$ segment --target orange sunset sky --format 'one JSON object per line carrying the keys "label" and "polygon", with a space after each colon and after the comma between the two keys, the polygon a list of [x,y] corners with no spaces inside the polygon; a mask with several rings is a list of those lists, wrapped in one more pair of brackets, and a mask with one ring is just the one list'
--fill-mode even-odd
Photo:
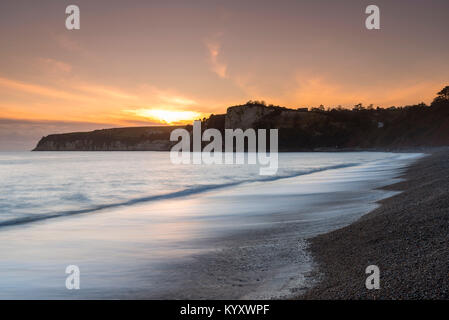
{"label": "orange sunset sky", "polygon": [[[157,1],[57,1],[53,0],[29,1],[0,1],[0,150],[30,150],[41,136],[53,133],[98,129],[107,127],[157,125],[195,119],[214,113],[224,113],[228,106],[256,99],[292,108],[319,106],[352,106],[359,102],[384,107],[430,102],[438,90],[449,83],[448,0],[420,1],[416,0],[400,1],[286,1],[207,0]],[[366,30],[364,9],[370,4],[379,5],[381,12],[381,30]],[[76,3],[81,9],[81,29],[69,31],[65,27],[65,7]]]}

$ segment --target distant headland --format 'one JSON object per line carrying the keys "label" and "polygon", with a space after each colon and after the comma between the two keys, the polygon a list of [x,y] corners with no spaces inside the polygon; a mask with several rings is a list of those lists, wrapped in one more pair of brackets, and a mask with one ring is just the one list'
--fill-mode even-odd
{"label": "distant headland", "polygon": [[[361,104],[355,105],[353,109],[319,107],[309,109],[305,108],[293,109],[277,106],[267,105],[262,101],[249,101],[242,105],[228,107],[226,114],[214,115],[202,120],[202,129],[215,128],[222,132],[226,129],[248,128],[261,129],[279,129],[279,151],[323,151],[376,149],[381,150],[449,145],[449,85],[441,90],[430,106],[423,103],[401,107],[379,108],[372,105],[366,107]],[[42,138],[32,151],[169,151],[174,142],[170,142],[170,134],[173,129],[180,128],[192,129],[191,125],[185,126],[160,126],[117,128],[82,132],[49,135]]]}

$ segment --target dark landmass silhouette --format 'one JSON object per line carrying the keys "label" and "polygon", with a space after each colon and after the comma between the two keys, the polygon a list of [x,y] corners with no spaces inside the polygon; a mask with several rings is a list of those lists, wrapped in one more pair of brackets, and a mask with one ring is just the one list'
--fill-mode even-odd
{"label": "dark landmass silhouette", "polygon": [[[369,106],[365,107],[361,104],[355,105],[353,109],[319,107],[308,109],[304,108],[294,109],[271,105],[267,105],[262,101],[249,101],[245,104],[228,108],[226,114],[215,115],[202,119],[202,129],[215,128],[224,133],[224,129],[279,129],[279,151],[325,151],[348,150],[393,150],[403,148],[449,146],[449,85],[440,91],[430,106],[423,103],[408,106],[384,108]],[[185,126],[164,126],[117,128],[74,133],[55,134],[44,137],[39,141],[34,151],[168,151],[176,143],[169,140],[171,131],[177,128],[192,130],[192,125]]]}

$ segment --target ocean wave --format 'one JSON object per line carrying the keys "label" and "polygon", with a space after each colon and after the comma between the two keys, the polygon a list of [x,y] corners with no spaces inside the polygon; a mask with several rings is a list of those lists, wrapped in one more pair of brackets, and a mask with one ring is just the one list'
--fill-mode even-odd
{"label": "ocean wave", "polygon": [[106,209],[137,204],[139,203],[163,200],[184,197],[211,191],[235,186],[248,183],[273,181],[301,176],[329,170],[341,169],[360,165],[362,163],[348,163],[346,164],[335,165],[294,172],[279,176],[266,176],[262,178],[253,179],[249,179],[220,184],[214,184],[198,185],[185,189],[165,194],[142,197],[132,199],[120,202],[114,203],[96,205],[89,208],[77,210],[70,210],[50,213],[38,214],[34,214],[23,217],[0,221],[0,227],[12,226],[67,216],[81,214],[89,213]]}

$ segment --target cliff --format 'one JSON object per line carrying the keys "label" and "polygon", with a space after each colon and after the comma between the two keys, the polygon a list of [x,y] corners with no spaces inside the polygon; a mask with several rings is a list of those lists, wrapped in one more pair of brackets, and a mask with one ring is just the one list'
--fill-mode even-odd
{"label": "cliff", "polygon": [[[302,109],[291,109],[275,106],[266,106],[262,103],[250,102],[244,105],[229,107],[225,115],[212,115],[202,123],[202,129],[215,128],[223,132],[227,128],[232,129],[241,128],[268,129],[275,128],[279,130],[279,151],[339,150],[356,149],[381,149],[385,150],[411,147],[442,146],[449,146],[449,99],[429,105],[421,104],[399,108],[377,109],[357,105],[353,110],[343,109],[324,110],[324,108],[313,109],[309,111]],[[168,151],[174,143],[169,141],[170,133],[173,129],[181,127],[167,126],[163,127],[141,127],[108,129],[85,132],[51,135],[41,138],[34,151]],[[191,129],[191,125],[183,128]]]}
{"label": "cliff", "polygon": [[98,130],[90,132],[83,132],[49,135],[41,139],[33,151],[160,151],[169,150],[173,144],[169,141],[170,133],[173,129],[181,127],[140,127],[118,128]]}
{"label": "cliff", "polygon": [[441,101],[437,100],[430,106],[423,104],[401,107],[392,107],[387,109],[370,107],[365,108],[361,105],[356,105],[353,110],[339,108],[326,110],[322,108],[306,109],[291,109],[275,106],[266,106],[262,103],[254,102],[244,105],[227,108],[224,125],[218,129],[231,128],[247,128],[266,129],[275,128],[279,130],[279,151],[300,151],[350,149],[379,149],[386,150],[412,147],[443,146],[449,145],[449,99]]}

